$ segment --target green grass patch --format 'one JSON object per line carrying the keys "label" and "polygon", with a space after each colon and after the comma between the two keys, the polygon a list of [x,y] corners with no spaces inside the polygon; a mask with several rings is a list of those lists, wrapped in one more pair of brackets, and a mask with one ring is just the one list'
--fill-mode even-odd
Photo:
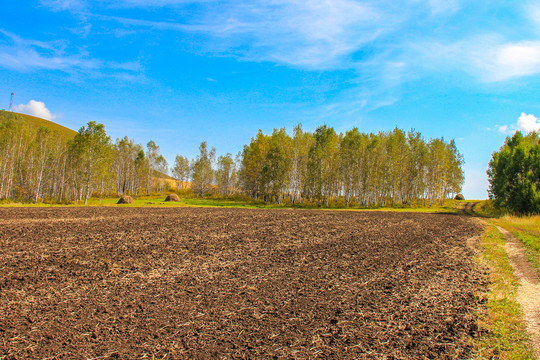
{"label": "green grass patch", "polygon": [[505,238],[494,226],[489,225],[482,237],[481,242],[483,250],[483,260],[491,270],[490,275],[490,282],[486,308],[486,312],[481,314],[479,318],[481,334],[475,342],[476,359],[535,359],[533,350],[529,342],[529,336],[522,321],[522,312],[519,304],[516,299],[517,291],[519,284],[505,249]]}
{"label": "green grass patch", "polygon": [[[166,194],[161,195],[157,194],[134,198],[134,204],[128,204],[116,205],[119,197],[107,198],[92,197],[88,201],[87,206],[112,206],[135,207],[154,207],[158,206],[165,207],[211,207],[275,209],[310,209],[333,210],[366,211],[384,211],[407,212],[440,213],[458,213],[461,211],[456,205],[455,200],[448,200],[442,205],[436,205],[429,207],[423,207],[422,205],[408,206],[379,207],[369,208],[356,206],[346,207],[334,202],[330,202],[330,206],[326,207],[319,207],[314,203],[298,203],[294,204],[286,202],[279,204],[252,199],[240,196],[234,197],[196,197],[191,194],[180,193],[181,202],[165,202]],[[17,203],[8,200],[0,201],[0,206],[52,206],[47,204]],[[84,202],[80,201],[72,204],[54,205],[57,206],[84,206]]]}
{"label": "green grass patch", "polygon": [[[340,206],[332,203],[327,207],[319,207],[315,204],[309,203],[298,203],[294,204],[288,203],[276,204],[270,202],[266,203],[262,201],[241,197],[204,197],[184,196],[180,195],[181,201],[177,202],[165,202],[166,193],[163,195],[156,195],[134,198],[134,203],[130,204],[118,205],[121,206],[136,207],[155,206],[178,207],[190,206],[197,207],[214,207],[237,208],[296,209],[346,210],[355,211],[385,211],[408,212],[441,213],[457,213],[460,211],[456,206],[453,200],[447,202],[441,206],[424,207],[420,206],[411,207],[407,206],[382,207],[368,208],[355,206],[347,207]],[[107,206],[116,205],[118,198],[91,198],[88,202],[88,206]],[[74,205],[82,205],[82,202]]]}

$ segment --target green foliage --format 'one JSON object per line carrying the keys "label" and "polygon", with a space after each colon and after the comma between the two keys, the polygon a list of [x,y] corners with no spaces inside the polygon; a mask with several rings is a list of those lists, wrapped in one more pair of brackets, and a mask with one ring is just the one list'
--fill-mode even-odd
{"label": "green foliage", "polygon": [[539,136],[537,132],[532,132],[524,137],[520,132],[516,132],[511,138],[507,138],[504,145],[500,148],[498,152],[493,153],[487,172],[490,184],[489,193],[491,199],[494,199],[497,206],[505,208],[514,213],[519,214],[532,214],[540,212],[540,151]]}
{"label": "green foliage", "polygon": [[310,149],[308,159],[308,177],[306,187],[306,192],[310,198],[317,198],[317,205],[320,206],[322,198],[327,206],[332,192],[336,174],[336,168],[338,165],[337,158],[339,139],[333,128],[324,125],[317,128],[314,134],[314,142]]}
{"label": "green foliage", "polygon": [[312,134],[303,132],[301,126],[295,127],[292,139],[283,129],[275,129],[270,137],[260,131],[244,149],[240,166],[240,185],[246,194],[255,199],[268,200],[279,203],[283,201],[293,204],[301,202],[328,206],[342,202],[347,206],[413,206],[419,202],[442,205],[445,199],[460,191],[464,180],[462,168],[463,160],[453,141],[447,143],[442,139],[434,139],[427,142],[414,129],[407,133],[397,128],[388,133],[368,134],[360,133],[355,127],[344,134],[337,134],[333,128],[323,125]]}
{"label": "green foliage", "polygon": [[104,125],[91,121],[86,127],[82,127],[74,138],[68,142],[68,146],[71,163],[75,171],[75,180],[79,188],[79,194],[83,194],[85,205],[88,199],[91,195],[92,189],[99,187],[99,183],[103,184],[110,168],[113,154],[111,140],[109,136],[107,136]]}
{"label": "green foliage", "polygon": [[263,134],[260,129],[256,137],[251,139],[250,144],[244,146],[241,163],[240,175],[240,179],[243,190],[250,196],[256,199],[261,195],[264,195],[265,187],[262,174],[265,161],[269,146],[269,137]]}

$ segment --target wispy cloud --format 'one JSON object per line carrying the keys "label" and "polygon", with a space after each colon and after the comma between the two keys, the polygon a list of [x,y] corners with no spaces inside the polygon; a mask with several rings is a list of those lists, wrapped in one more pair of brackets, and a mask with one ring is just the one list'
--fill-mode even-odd
{"label": "wispy cloud", "polygon": [[206,50],[212,52],[233,54],[246,60],[274,62],[285,65],[320,70],[325,70],[350,66],[351,60],[347,57],[364,45],[372,42],[393,27],[396,21],[392,21],[378,9],[370,4],[351,0],[336,0],[332,1],[320,0],[305,1],[295,0],[273,0],[269,1],[239,2],[231,1],[220,6],[218,10],[211,13],[201,13],[197,19],[188,23],[182,23],[171,21],[161,21],[93,15],[102,20],[115,21],[125,26],[149,27],[158,30],[172,30],[190,32],[200,32],[219,40],[208,46]]}
{"label": "wispy cloud", "polygon": [[540,5],[536,4],[534,4],[526,7],[526,14],[529,19],[532,23],[537,29],[539,32],[540,30]]}
{"label": "wispy cloud", "polygon": [[458,11],[461,7],[460,1],[458,0],[428,0],[431,8],[431,12],[436,15],[443,14],[452,14]]}
{"label": "wispy cloud", "polygon": [[59,41],[54,41],[48,42],[29,39],[25,39],[15,34],[1,30],[0,32],[0,50],[0,67],[12,70],[26,72],[44,70],[51,70],[60,71],[71,74],[85,74],[93,76],[100,76],[135,75],[142,70],[138,62],[128,62],[124,63],[114,62],[109,62],[93,58],[86,52],[75,48],[76,53],[70,53],[67,42]]}

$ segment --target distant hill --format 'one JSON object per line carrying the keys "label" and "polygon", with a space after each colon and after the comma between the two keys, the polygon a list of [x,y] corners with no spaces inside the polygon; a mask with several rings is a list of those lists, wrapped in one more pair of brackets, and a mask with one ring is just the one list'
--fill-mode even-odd
{"label": "distant hill", "polygon": [[46,127],[58,133],[64,137],[68,139],[73,138],[77,133],[77,132],[54,122],[33,116],[24,114],[0,110],[0,120],[7,120],[24,121],[31,125],[38,127]]}

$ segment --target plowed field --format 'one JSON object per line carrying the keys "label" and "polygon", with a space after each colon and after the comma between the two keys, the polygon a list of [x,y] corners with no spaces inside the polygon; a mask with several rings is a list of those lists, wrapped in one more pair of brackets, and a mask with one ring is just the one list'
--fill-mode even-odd
{"label": "plowed field", "polygon": [[478,305],[474,296],[482,289],[485,277],[475,264],[467,240],[482,231],[470,218],[452,215],[414,213],[183,208],[95,208],[0,208],[0,358],[145,358],[353,358],[380,359],[465,358],[470,352],[470,339],[477,334],[474,315]]}

